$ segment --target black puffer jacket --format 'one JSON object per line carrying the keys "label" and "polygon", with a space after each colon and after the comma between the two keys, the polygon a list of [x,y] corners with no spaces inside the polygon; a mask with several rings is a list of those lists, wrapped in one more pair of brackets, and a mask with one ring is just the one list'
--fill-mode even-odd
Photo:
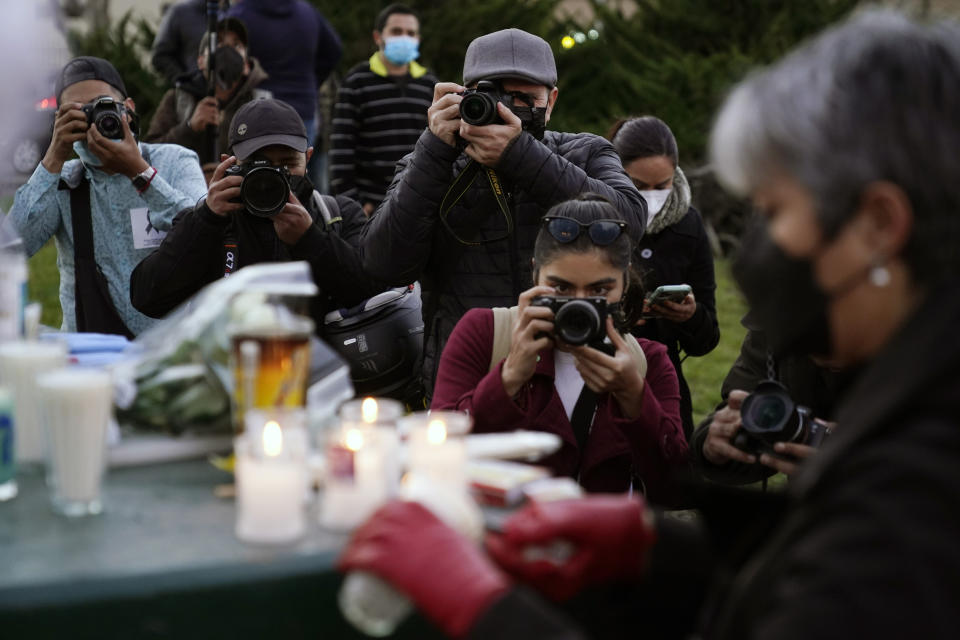
{"label": "black puffer jacket", "polygon": [[507,224],[483,170],[450,210],[444,225],[439,218],[440,205],[456,176],[467,166],[469,158],[427,130],[421,135],[413,152],[400,161],[386,197],[365,228],[362,246],[364,268],[376,279],[400,286],[420,279],[425,296],[424,315],[426,334],[423,369],[425,387],[431,395],[439,353],[456,323],[469,308],[515,305],[518,294],[532,285],[531,258],[540,218],[555,204],[589,191],[608,197],[628,222],[636,241],[646,226],[646,204],[623,170],[619,157],[609,142],[595,135],[547,132],[541,143],[524,131],[505,152],[496,170],[504,188],[512,217],[513,233],[509,238],[472,245],[460,244],[450,232],[451,228],[463,239],[504,237]]}

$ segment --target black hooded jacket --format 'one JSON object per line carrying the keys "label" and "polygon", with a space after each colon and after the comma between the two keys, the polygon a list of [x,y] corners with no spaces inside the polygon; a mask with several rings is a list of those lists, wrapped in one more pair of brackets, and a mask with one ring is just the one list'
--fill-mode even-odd
{"label": "black hooded jacket", "polygon": [[[227,216],[216,215],[208,208],[204,199],[193,208],[182,211],[174,218],[173,226],[159,247],[133,270],[130,281],[131,301],[134,307],[150,317],[162,317],[206,285],[223,277],[226,270],[264,262],[306,260],[310,265],[313,278],[320,290],[312,311],[318,329],[323,326],[323,318],[327,311],[341,307],[351,307],[384,290],[385,286],[368,277],[363,271],[357,246],[365,217],[358,204],[349,198],[338,196],[336,202],[342,220],[327,227],[312,198],[312,186],[297,195],[314,219],[314,223],[294,246],[285,245],[277,236],[271,220],[251,215],[242,210]],[[332,209],[332,197],[324,196]]]}

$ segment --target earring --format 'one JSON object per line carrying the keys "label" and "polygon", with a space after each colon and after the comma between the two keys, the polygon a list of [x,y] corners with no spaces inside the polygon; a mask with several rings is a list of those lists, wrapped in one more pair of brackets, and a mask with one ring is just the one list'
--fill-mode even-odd
{"label": "earring", "polygon": [[889,270],[884,266],[878,264],[871,268],[869,275],[870,282],[876,287],[881,288],[887,286],[891,280],[891,276]]}

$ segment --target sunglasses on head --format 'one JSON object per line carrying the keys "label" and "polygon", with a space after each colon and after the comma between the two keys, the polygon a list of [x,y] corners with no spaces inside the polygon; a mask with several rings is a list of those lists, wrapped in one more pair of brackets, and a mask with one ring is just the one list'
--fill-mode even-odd
{"label": "sunglasses on head", "polygon": [[542,221],[548,231],[555,240],[563,244],[571,243],[578,238],[582,230],[586,229],[591,240],[595,245],[602,246],[610,245],[619,238],[621,234],[627,232],[628,226],[624,221],[605,219],[597,220],[587,223],[583,223],[571,218],[556,216],[544,216]]}

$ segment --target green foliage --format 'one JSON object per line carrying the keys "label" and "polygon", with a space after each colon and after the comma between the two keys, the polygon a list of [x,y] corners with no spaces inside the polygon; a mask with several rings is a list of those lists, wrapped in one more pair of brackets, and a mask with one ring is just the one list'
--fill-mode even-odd
{"label": "green foliage", "polygon": [[62,319],[62,312],[59,299],[59,272],[57,264],[57,250],[52,240],[28,260],[28,297],[31,302],[39,302],[42,306],[41,323],[49,327],[60,328]]}
{"label": "green foliage", "polygon": [[155,27],[143,17],[133,19],[131,11],[126,12],[113,26],[92,30],[84,35],[72,30],[68,37],[70,50],[74,56],[88,55],[100,57],[110,61],[118,70],[130,96],[136,104],[136,109],[141,118],[141,132],[147,132],[153,114],[167,88],[162,78],[154,73],[149,63],[150,52],[155,36]]}
{"label": "green foliage", "polygon": [[714,350],[703,357],[687,357],[682,366],[685,377],[690,387],[693,407],[694,423],[698,424],[720,402],[720,390],[722,382],[739,354],[740,347],[746,332],[740,321],[746,311],[746,305],[732,279],[728,261],[718,259],[715,263],[717,285],[716,302],[720,332],[720,342]]}
{"label": "green foliage", "polygon": [[652,113],[668,123],[676,136],[684,164],[702,163],[712,117],[730,86],[752,68],[775,60],[808,36],[848,14],[858,2],[854,0],[739,0],[730,3],[711,0],[640,0],[631,16],[599,0],[590,0],[596,16],[593,25],[565,25],[571,31],[595,28],[601,37],[558,52],[561,97],[551,126],[561,130],[605,132],[617,117]]}

